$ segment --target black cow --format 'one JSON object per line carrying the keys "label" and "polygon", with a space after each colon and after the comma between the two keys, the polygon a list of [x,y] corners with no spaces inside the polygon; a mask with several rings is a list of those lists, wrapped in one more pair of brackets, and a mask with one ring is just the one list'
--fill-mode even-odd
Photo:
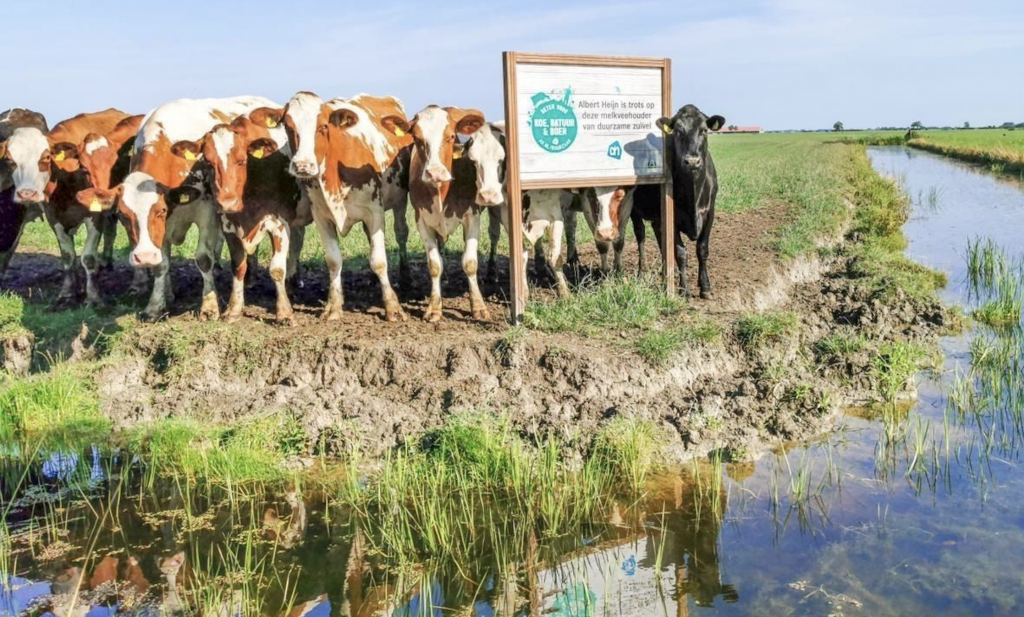
{"label": "black cow", "polygon": [[[672,118],[664,117],[656,121],[668,140],[672,178],[676,235],[676,262],[679,273],[679,292],[684,295],[688,294],[686,271],[687,258],[683,235],[696,243],[699,266],[700,298],[710,299],[712,295],[710,280],[707,271],[710,232],[713,224],[718,185],[716,170],[707,143],[707,131],[718,131],[725,123],[725,119],[718,115],[708,117],[693,105],[685,105]],[[640,185],[633,191],[633,207],[630,215],[640,254],[640,269],[643,269],[643,249],[646,232],[643,221],[651,221],[660,247],[662,242],[660,189],[659,185]]]}
{"label": "black cow", "polygon": [[49,130],[44,116],[37,112],[19,108],[15,108],[0,113],[0,277],[4,274],[8,264],[17,246],[23,227],[27,221],[40,215],[39,207],[30,208],[22,204],[15,203],[13,183],[10,174],[10,165],[3,153],[3,144],[17,128],[37,128],[45,133]]}

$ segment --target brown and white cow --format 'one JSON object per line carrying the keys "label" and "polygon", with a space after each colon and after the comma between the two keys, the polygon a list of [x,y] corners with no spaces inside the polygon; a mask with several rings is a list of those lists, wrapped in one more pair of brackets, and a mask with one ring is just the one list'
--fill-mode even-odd
{"label": "brown and white cow", "polygon": [[166,313],[168,301],[173,297],[169,276],[171,247],[182,243],[192,225],[198,226],[199,235],[195,259],[203,278],[202,302],[199,314],[201,319],[216,319],[220,313],[213,275],[213,268],[222,236],[215,206],[205,183],[209,165],[200,164],[202,153],[195,146],[214,126],[231,121],[260,107],[275,107],[274,102],[254,95],[220,99],[182,99],[161,105],[146,116],[137,135],[130,171],[123,183],[111,191],[96,191],[93,196],[107,207],[117,204],[133,246],[129,261],[133,267],[155,269],[154,286],[144,315],[152,319]]}
{"label": "brown and white cow", "polygon": [[413,139],[400,128],[406,121],[404,106],[395,97],[377,97],[361,94],[349,99],[334,99],[325,103],[314,93],[301,92],[293,96],[281,112],[293,153],[290,171],[299,180],[311,201],[313,218],[323,242],[330,276],[329,295],[322,318],[329,320],[341,319],[343,305],[342,256],[338,235],[347,235],[355,223],[362,222],[371,246],[370,266],[380,282],[386,319],[392,321],[406,318],[388,277],[385,239],[384,210],[393,210],[401,263],[405,263],[405,248],[408,232],[405,215],[408,201],[408,151]]}
{"label": "brown and white cow", "polygon": [[281,111],[264,107],[236,118],[229,124],[216,125],[196,146],[181,151],[199,150],[211,168],[212,176],[210,187],[218,207],[221,224],[231,255],[234,276],[231,296],[223,318],[233,322],[241,317],[244,306],[245,279],[248,267],[246,256],[254,254],[264,237],[270,235],[273,252],[270,264],[270,274],[277,291],[277,321],[288,322],[293,314],[286,287],[286,279],[295,273],[305,227],[312,221],[310,206],[296,180],[289,172],[292,154],[283,124]]}
{"label": "brown and white cow", "polygon": [[[21,128],[14,132],[7,144],[8,154],[16,165],[13,175],[16,202],[24,204],[41,203],[44,215],[56,235],[64,270],[64,279],[57,302],[61,303],[72,299],[75,292],[75,233],[83,224],[88,231],[81,261],[86,273],[86,298],[89,305],[103,304],[95,278],[101,261],[98,252],[100,240],[105,237],[110,251],[116,234],[116,219],[96,202],[86,206],[78,202],[78,192],[95,187],[109,188],[112,174],[119,158],[119,149],[134,136],[141,119],[112,108],[100,112],[81,114],[58,124],[46,134],[34,128]],[[127,151],[122,153],[122,163],[127,166]]]}
{"label": "brown and white cow", "polygon": [[40,214],[37,207],[30,208],[15,201],[15,193],[11,176],[13,162],[8,157],[5,143],[17,128],[35,128],[43,132],[48,132],[48,127],[44,116],[40,113],[20,108],[13,108],[0,113],[0,278],[4,275],[10,260],[17,247],[22,232],[26,223]]}
{"label": "brown and white cow", "polygon": [[[431,297],[423,319],[434,323],[442,318],[441,278],[443,270],[441,250],[448,237],[461,226],[465,242],[462,265],[469,282],[471,310],[475,319],[488,319],[489,315],[478,284],[478,245],[480,233],[480,215],[484,207],[501,205],[504,200],[496,168],[483,166],[480,174],[473,158],[473,147],[479,159],[483,159],[481,149],[487,147],[489,141],[482,135],[475,145],[471,141],[464,145],[459,142],[459,135],[469,136],[481,131],[491,132],[482,113],[474,109],[444,108],[432,105],[419,112],[403,130],[408,131],[414,140],[410,163],[409,187],[419,232],[425,247],[431,283]],[[500,149],[499,164],[503,162],[504,150]],[[463,156],[468,149],[470,157]]]}
{"label": "brown and white cow", "polygon": [[577,213],[581,212],[594,237],[601,261],[601,270],[605,275],[612,271],[608,261],[608,250],[614,250],[614,268],[617,273],[622,271],[621,254],[624,246],[626,225],[630,220],[633,187],[598,187],[583,190],[579,192],[581,196],[566,213],[567,262],[574,265],[579,261],[576,243],[576,233]]}

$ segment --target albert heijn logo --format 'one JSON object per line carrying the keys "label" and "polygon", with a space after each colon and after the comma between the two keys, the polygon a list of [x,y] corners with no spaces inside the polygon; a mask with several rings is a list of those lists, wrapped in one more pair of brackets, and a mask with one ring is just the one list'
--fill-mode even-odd
{"label": "albert heijn logo", "polygon": [[622,158],[623,150],[620,143],[617,139],[609,145],[607,151],[607,156],[614,159],[619,160]]}

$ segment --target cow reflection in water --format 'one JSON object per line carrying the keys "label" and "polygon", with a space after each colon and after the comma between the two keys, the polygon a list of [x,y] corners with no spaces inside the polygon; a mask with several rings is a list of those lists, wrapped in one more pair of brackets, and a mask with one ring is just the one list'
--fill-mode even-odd
{"label": "cow reflection in water", "polygon": [[301,496],[293,487],[285,493],[285,500],[291,512],[286,520],[282,520],[276,508],[267,508],[264,514],[263,525],[265,538],[278,542],[283,549],[290,549],[300,542],[305,532],[307,525],[307,516],[306,505]]}

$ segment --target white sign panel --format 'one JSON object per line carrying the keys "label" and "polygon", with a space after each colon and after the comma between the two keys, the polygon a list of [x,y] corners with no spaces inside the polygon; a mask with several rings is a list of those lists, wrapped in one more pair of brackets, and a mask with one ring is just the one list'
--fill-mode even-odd
{"label": "white sign panel", "polygon": [[516,66],[517,127],[519,136],[519,169],[522,182],[583,179],[626,178],[664,175],[661,133],[655,123],[662,115],[662,70],[658,68],[643,68],[538,64],[523,63]]}

